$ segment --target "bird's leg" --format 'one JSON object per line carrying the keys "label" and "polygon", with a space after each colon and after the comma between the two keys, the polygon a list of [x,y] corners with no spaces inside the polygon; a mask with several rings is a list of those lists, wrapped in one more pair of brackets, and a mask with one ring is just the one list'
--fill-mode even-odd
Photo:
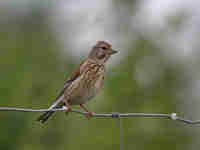
{"label": "bird's leg", "polygon": [[86,116],[88,120],[89,119],[93,116],[93,113],[88,111],[88,109],[82,104],[80,104],[80,107],[86,112],[87,112]]}
{"label": "bird's leg", "polygon": [[69,113],[71,111],[71,107],[69,103],[67,102],[65,102],[66,109],[66,113]]}

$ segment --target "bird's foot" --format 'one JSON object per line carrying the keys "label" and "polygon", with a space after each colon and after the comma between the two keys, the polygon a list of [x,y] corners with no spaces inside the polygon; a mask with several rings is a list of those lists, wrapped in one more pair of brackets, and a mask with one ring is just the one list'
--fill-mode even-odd
{"label": "bird's foot", "polygon": [[80,104],[80,107],[83,108],[84,112],[85,110],[85,115],[88,120],[95,114],[93,113],[88,111],[88,109],[82,104]]}
{"label": "bird's foot", "polygon": [[86,114],[86,118],[89,120],[92,116],[93,118],[94,113],[92,112],[87,112]]}
{"label": "bird's foot", "polygon": [[70,111],[71,113],[71,107],[68,105],[67,107],[66,105],[64,106],[66,110],[65,109],[66,116]]}
{"label": "bird's foot", "polygon": [[66,113],[67,113],[71,111],[71,107],[66,107]]}

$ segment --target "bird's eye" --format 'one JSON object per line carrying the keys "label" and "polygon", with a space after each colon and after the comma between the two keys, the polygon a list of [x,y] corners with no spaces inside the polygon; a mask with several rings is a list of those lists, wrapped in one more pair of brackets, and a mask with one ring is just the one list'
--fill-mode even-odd
{"label": "bird's eye", "polygon": [[106,47],[102,47],[103,51],[104,50],[108,49]]}

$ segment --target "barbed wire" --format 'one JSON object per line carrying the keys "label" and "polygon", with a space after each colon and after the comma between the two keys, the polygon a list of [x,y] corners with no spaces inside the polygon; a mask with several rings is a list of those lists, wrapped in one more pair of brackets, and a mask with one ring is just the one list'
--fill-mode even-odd
{"label": "barbed wire", "polygon": [[[192,124],[192,125],[196,124],[200,124],[200,120],[194,120],[194,121],[186,119],[182,117],[180,117],[175,113],[165,114],[147,113],[125,113],[113,112],[111,113],[93,113],[92,117],[99,118],[128,118],[133,117],[150,118],[158,118],[169,119],[179,121],[188,124]],[[27,112],[39,112],[56,111],[66,111],[67,108],[65,106],[61,108],[51,109],[35,109],[25,108],[7,107],[0,107],[0,111],[10,111]],[[79,110],[76,109],[72,109],[71,112],[78,113],[82,115],[86,115],[88,114],[87,112],[83,112]]]}

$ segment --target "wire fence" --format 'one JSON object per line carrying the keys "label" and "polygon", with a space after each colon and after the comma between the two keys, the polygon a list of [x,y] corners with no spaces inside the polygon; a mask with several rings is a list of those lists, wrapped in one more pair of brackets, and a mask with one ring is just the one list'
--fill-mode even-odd
{"label": "wire fence", "polygon": [[[176,113],[165,114],[149,113],[125,113],[114,112],[110,113],[92,113],[92,116],[90,117],[97,118],[114,118],[119,119],[120,138],[120,150],[123,150],[123,131],[122,122],[122,118],[134,118],[138,117],[145,118],[154,118],[167,119],[182,122],[186,124],[195,125],[200,124],[200,120],[192,120],[186,119],[177,115]],[[66,111],[67,109],[64,105],[62,108],[50,109],[35,109],[25,108],[7,107],[0,107],[0,111],[9,111],[26,112],[39,112],[56,111]],[[71,109],[71,112],[76,113],[78,113],[82,115],[87,116],[88,112],[83,112],[79,110],[75,109]]]}
{"label": "wire fence", "polygon": [[[133,117],[150,118],[158,118],[169,119],[182,122],[186,124],[200,124],[200,120],[192,120],[186,119],[177,115],[176,113],[165,114],[151,113],[123,113],[114,112],[110,113],[93,113],[92,117],[99,118],[129,118]],[[65,111],[68,109],[65,106],[61,108],[51,109],[37,109],[25,108],[7,107],[0,107],[0,111],[10,111],[27,112],[39,112],[56,111]],[[87,112],[83,112],[79,110],[75,109],[72,109],[71,112],[78,113],[82,115],[86,115],[88,114]]]}

